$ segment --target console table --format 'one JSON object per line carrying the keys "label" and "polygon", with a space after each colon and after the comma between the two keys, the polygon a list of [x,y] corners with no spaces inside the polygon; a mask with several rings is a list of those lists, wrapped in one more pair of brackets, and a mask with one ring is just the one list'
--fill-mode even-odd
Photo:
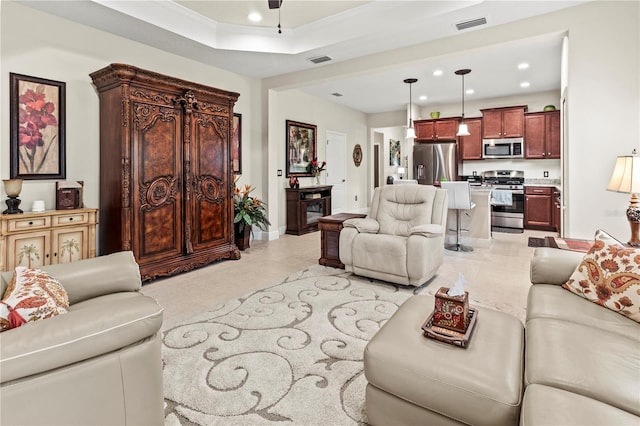
{"label": "console table", "polygon": [[333,215],[319,218],[319,228],[321,232],[321,256],[319,260],[319,264],[344,269],[344,264],[340,262],[339,251],[339,242],[340,232],[343,227],[343,221],[353,218],[365,218],[365,214],[341,213]]}
{"label": "console table", "polygon": [[323,216],[331,214],[331,185],[319,185],[299,188],[286,188],[286,199],[287,223],[286,234],[300,235],[318,230],[318,220]]}

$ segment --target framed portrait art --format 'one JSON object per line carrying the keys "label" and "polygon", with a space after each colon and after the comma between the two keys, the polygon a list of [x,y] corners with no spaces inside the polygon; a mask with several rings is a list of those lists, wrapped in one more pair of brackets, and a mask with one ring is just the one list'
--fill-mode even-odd
{"label": "framed portrait art", "polygon": [[66,83],[23,75],[10,73],[10,177],[30,180],[45,179],[66,179],[65,151],[65,95]]}
{"label": "framed portrait art", "polygon": [[286,150],[286,156],[287,160],[286,169],[286,176],[314,176],[307,170],[307,166],[316,156],[316,143],[317,125],[307,124],[290,120],[286,120],[286,133],[287,137]]}
{"label": "framed portrait art", "polygon": [[241,174],[242,172],[241,152],[242,132],[242,116],[238,113],[233,113],[232,140],[231,146],[232,160],[232,166],[234,174]]}

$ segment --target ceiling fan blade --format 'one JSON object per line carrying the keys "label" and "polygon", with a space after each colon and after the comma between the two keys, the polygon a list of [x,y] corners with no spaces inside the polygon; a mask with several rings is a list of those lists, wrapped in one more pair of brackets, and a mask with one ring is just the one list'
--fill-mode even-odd
{"label": "ceiling fan blade", "polygon": [[281,4],[282,4],[283,0],[268,0],[268,3],[269,9],[276,9],[280,8]]}

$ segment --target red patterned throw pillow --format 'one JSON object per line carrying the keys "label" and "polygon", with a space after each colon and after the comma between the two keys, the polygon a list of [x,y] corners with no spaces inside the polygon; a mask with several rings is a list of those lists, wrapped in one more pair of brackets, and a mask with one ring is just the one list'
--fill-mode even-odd
{"label": "red patterned throw pillow", "polygon": [[563,288],[581,296],[588,300],[626,316],[635,321],[640,323],[640,248],[630,248],[625,246],[602,230],[597,230],[594,243]]}
{"label": "red patterned throw pillow", "polygon": [[0,331],[18,327],[28,322],[44,319],[68,312],[69,305],[67,292],[57,280],[45,272],[39,270],[22,267],[16,267],[13,277],[0,303]]}

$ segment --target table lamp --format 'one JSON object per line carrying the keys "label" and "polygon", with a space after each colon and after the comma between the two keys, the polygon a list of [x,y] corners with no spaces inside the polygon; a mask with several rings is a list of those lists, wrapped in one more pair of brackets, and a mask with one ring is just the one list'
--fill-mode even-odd
{"label": "table lamp", "polygon": [[17,198],[21,192],[22,186],[22,179],[3,179],[4,190],[8,198],[5,202],[6,202],[8,208],[2,214],[14,214],[23,213],[23,211],[17,207],[21,204],[21,200]]}
{"label": "table lamp", "polygon": [[640,246],[640,208],[639,201],[637,194],[640,190],[640,157],[634,149],[631,155],[623,156],[618,156],[616,162],[612,176],[608,186],[607,190],[618,192],[631,194],[630,203],[626,211],[631,230],[631,237],[628,244],[632,246]]}
{"label": "table lamp", "polygon": [[397,171],[399,175],[400,179],[403,179],[403,176],[405,172],[405,168],[403,167],[398,167]]}

